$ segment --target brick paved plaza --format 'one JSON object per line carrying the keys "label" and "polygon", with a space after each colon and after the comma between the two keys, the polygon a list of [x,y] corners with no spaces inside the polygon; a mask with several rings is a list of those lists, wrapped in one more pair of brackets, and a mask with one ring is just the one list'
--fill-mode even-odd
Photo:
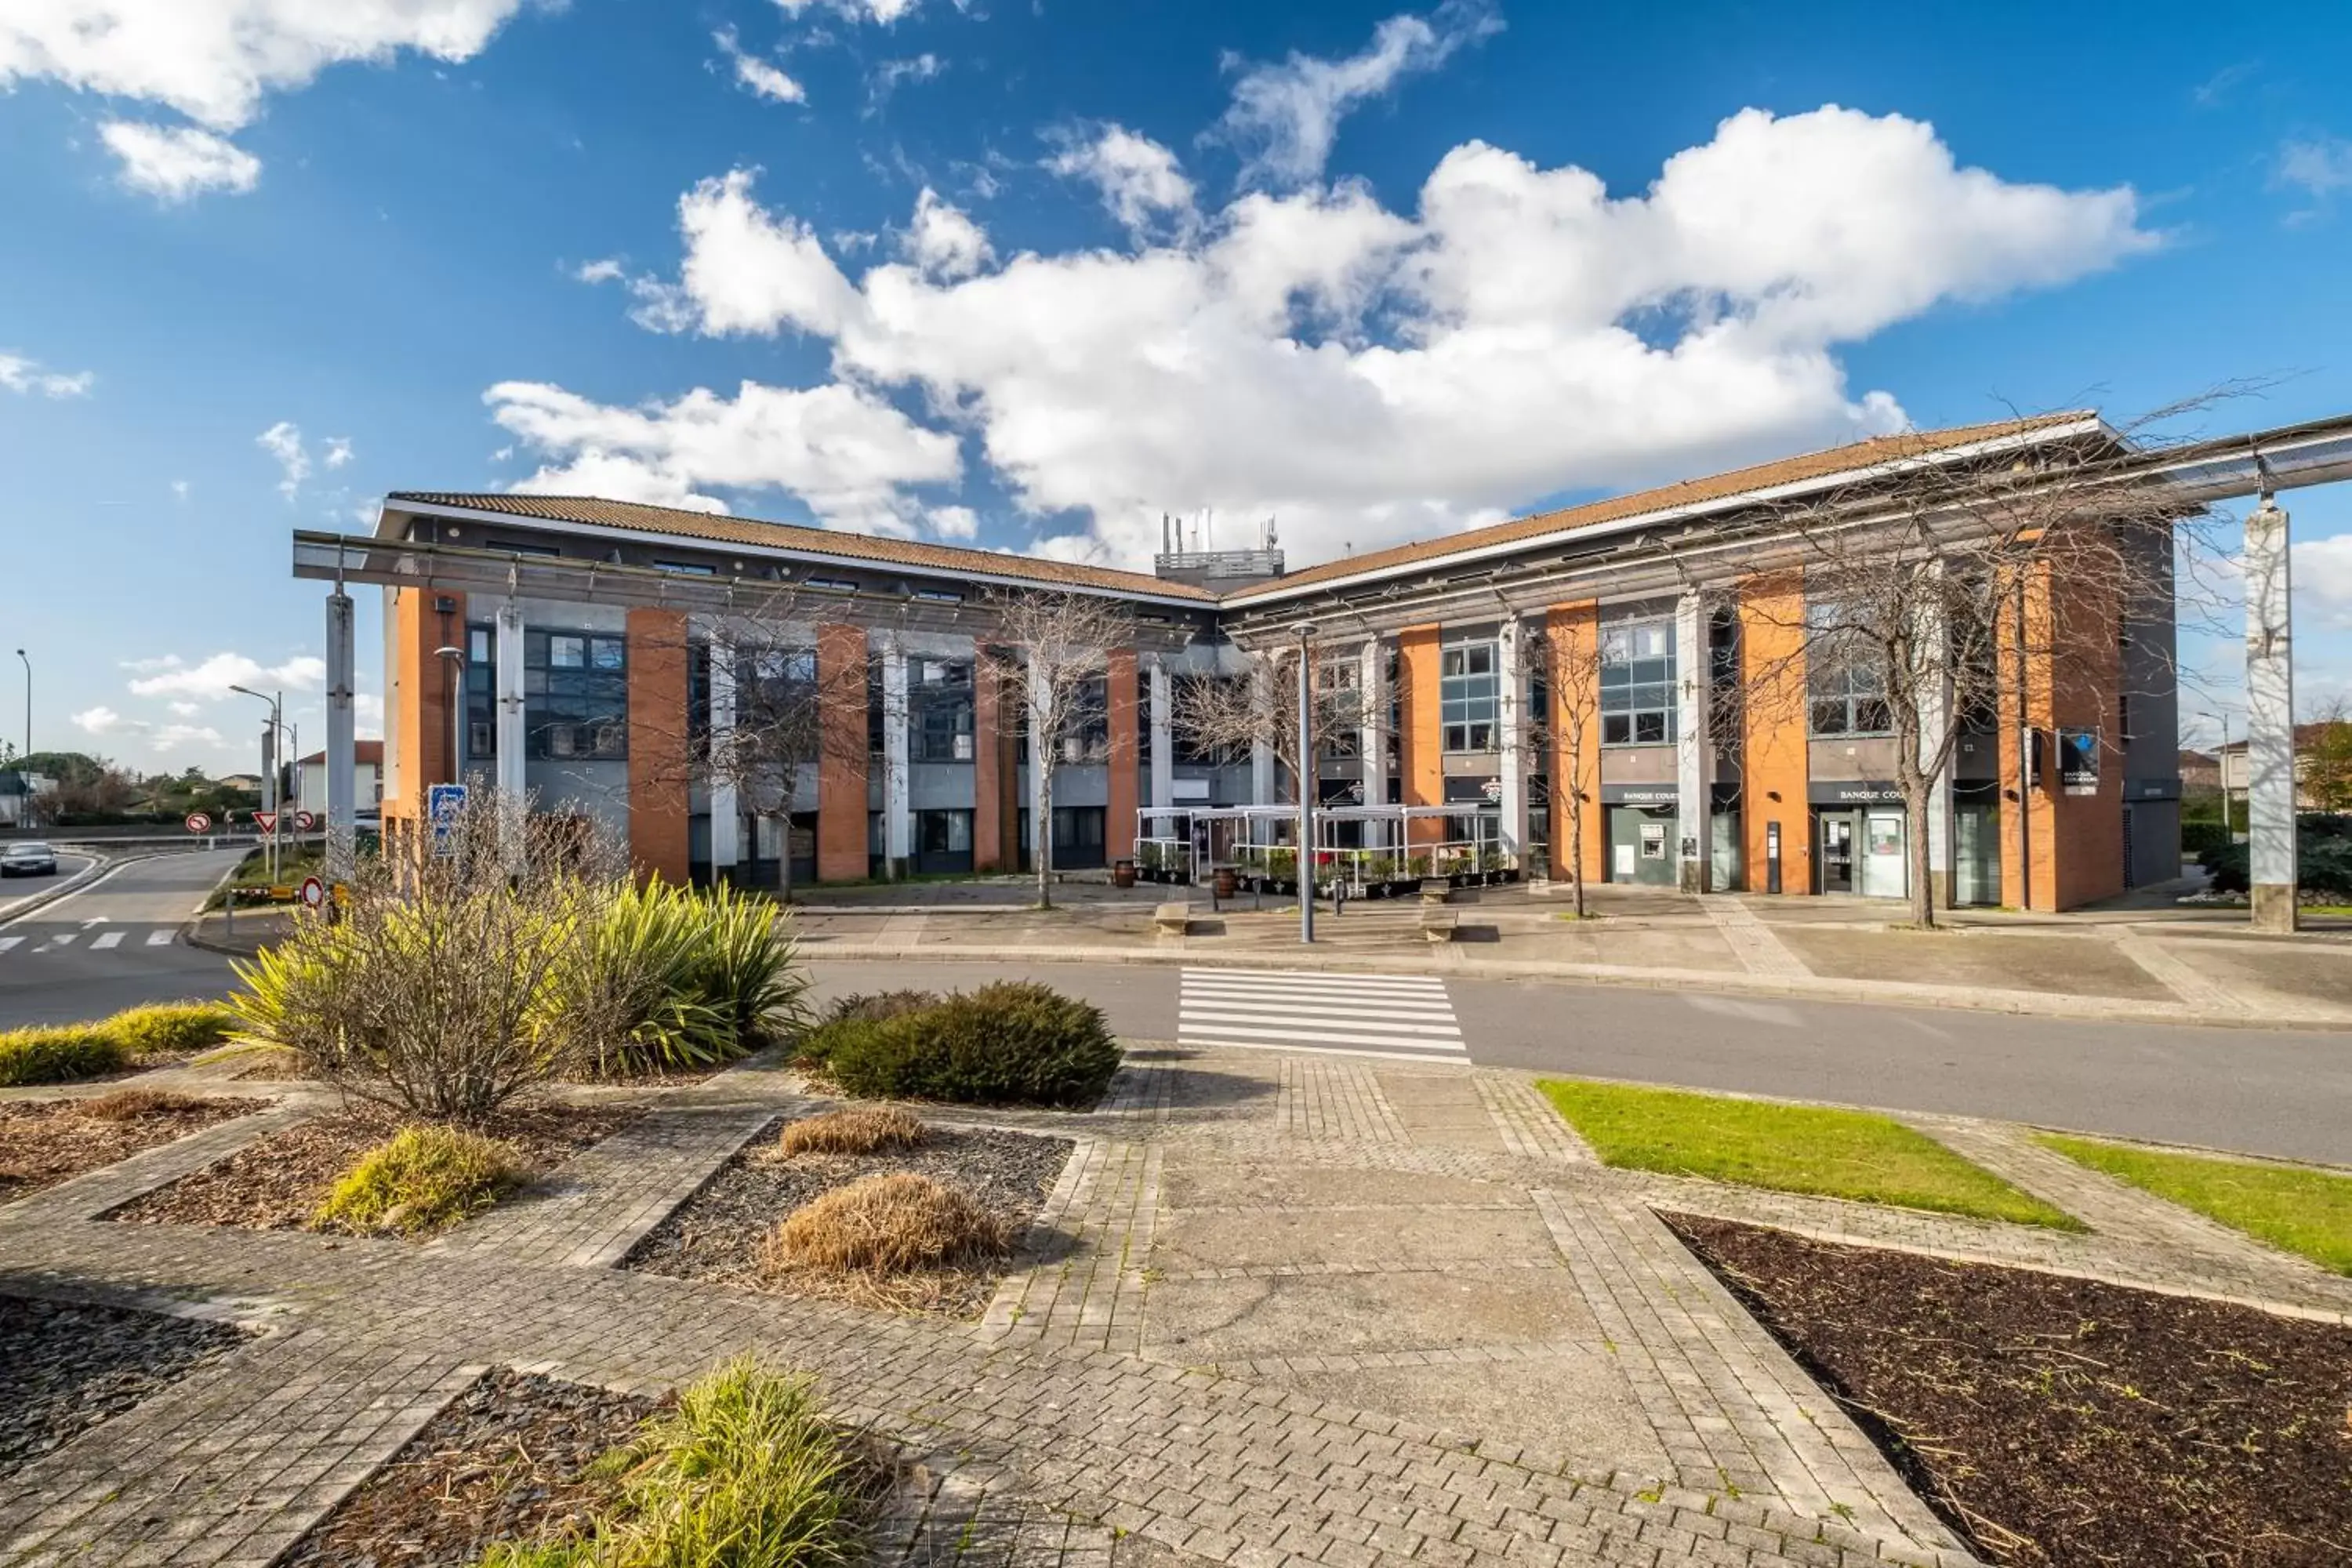
{"label": "brick paved plaza", "polygon": [[775,1115],[814,1109],[792,1076],[759,1058],[696,1087],[654,1095],[651,1113],[572,1163],[551,1185],[426,1244],[107,1221],[108,1211],[332,1103],[306,1085],[230,1084],[206,1068],[155,1075],[169,1088],[272,1095],[279,1102],[0,1209],[0,1291],[230,1321],[257,1331],[245,1345],[18,1472],[0,1507],[0,1563],[263,1563],[288,1547],[485,1369],[502,1365],[625,1391],[664,1390],[747,1348],[815,1373],[830,1408],[889,1437],[915,1462],[890,1504],[881,1547],[898,1561],[1396,1564],[1965,1563],[1972,1560],[1851,1423],[1655,1217],[1657,1208],[1768,1223],[1808,1235],[2245,1301],[2336,1321],[2352,1320],[2352,1285],[2079,1167],[1999,1124],[1918,1119],[1915,1125],[2089,1225],[2087,1234],[1952,1219],[1603,1169],[1517,1073],[1273,1053],[1187,1053],[1137,1044],[1101,1108],[1081,1113],[938,1111],[933,1121],[1053,1131],[1077,1141],[1024,1256],[976,1325],[625,1272],[613,1265]]}

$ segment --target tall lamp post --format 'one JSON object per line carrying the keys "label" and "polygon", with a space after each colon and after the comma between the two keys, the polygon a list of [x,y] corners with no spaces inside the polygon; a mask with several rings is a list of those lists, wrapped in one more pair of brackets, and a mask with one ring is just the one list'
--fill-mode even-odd
{"label": "tall lamp post", "polygon": [[281,728],[282,694],[276,697],[232,683],[231,691],[253,697],[268,704],[270,710],[264,772],[264,809],[271,816],[268,844],[270,880],[275,884],[278,868],[278,765]]}
{"label": "tall lamp post", "polygon": [[449,742],[449,782],[456,784],[464,783],[462,741],[465,712],[465,675],[466,651],[460,647],[444,646],[436,649],[436,657],[445,661],[447,673],[446,686],[450,716]]}
{"label": "tall lamp post", "polygon": [[1296,779],[1298,800],[1297,836],[1297,885],[1300,916],[1300,940],[1305,945],[1314,942],[1315,895],[1313,815],[1316,777],[1312,721],[1312,671],[1310,666],[1312,622],[1302,620],[1292,627],[1298,638],[1298,736]]}

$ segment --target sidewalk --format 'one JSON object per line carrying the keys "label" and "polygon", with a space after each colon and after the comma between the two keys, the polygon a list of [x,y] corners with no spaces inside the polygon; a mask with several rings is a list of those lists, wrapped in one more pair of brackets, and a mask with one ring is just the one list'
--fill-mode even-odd
{"label": "sidewalk", "polygon": [[[1295,901],[1244,894],[1218,909],[1196,888],[1057,887],[1054,910],[1034,909],[1028,886],[1007,882],[856,889],[854,898],[818,893],[794,907],[796,930],[810,957],[835,960],[1282,965],[1296,968],[1418,972],[1512,980],[1534,979],[2231,1027],[2352,1027],[2352,939],[2326,931],[2279,939],[2248,932],[2242,911],[2171,906],[2105,909],[2058,915],[1953,910],[1934,932],[1901,928],[1907,910],[1888,901],[1838,898],[1791,900],[1609,887],[1587,889],[1588,918],[1574,918],[1564,885],[1455,890],[1454,941],[1431,942],[1414,900],[1351,902],[1338,915],[1318,905],[1316,947],[1300,947]],[[1155,934],[1154,909],[1181,898],[1190,904],[1191,926],[1182,938]]]}

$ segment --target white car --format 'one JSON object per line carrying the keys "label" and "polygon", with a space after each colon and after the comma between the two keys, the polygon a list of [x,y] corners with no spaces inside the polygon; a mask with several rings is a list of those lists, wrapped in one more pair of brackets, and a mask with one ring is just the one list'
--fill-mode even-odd
{"label": "white car", "polygon": [[11,844],[0,851],[0,877],[26,876],[55,876],[58,868],[55,850],[47,842],[26,841]]}

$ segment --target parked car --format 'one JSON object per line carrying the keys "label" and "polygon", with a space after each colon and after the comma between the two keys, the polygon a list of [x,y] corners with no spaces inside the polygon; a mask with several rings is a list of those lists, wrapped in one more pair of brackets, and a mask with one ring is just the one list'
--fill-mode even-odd
{"label": "parked car", "polygon": [[59,869],[53,847],[44,842],[27,841],[9,845],[0,852],[0,877],[26,875],[54,876]]}

